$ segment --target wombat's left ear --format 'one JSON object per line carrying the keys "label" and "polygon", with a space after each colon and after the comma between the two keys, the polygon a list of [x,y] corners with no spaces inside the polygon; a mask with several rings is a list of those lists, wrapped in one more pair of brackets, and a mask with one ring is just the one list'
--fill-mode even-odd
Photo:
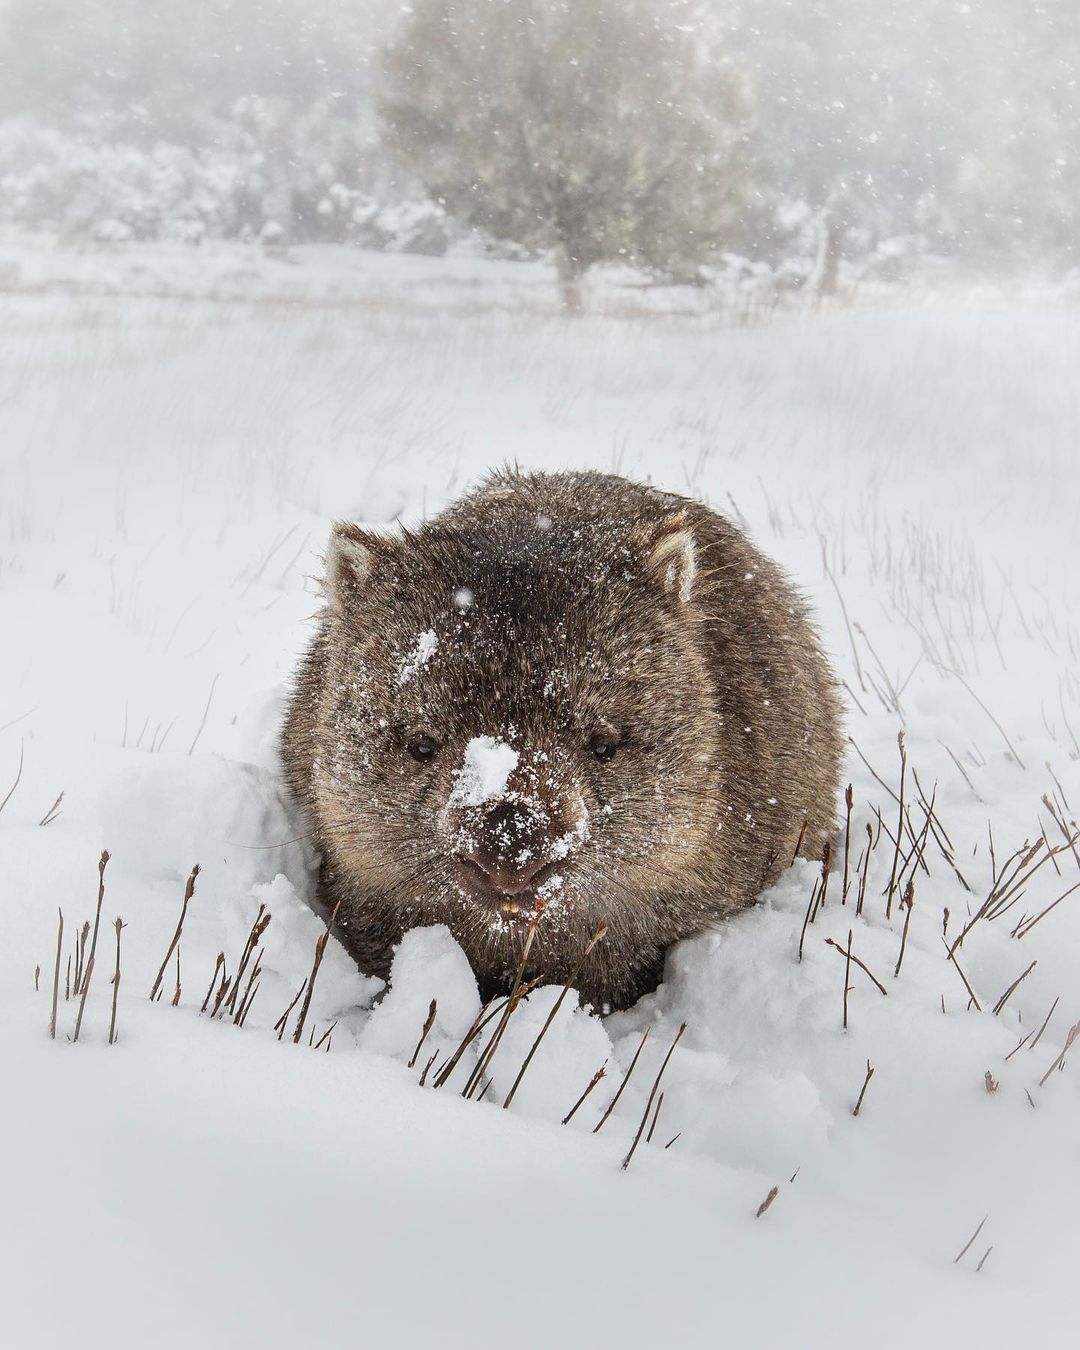
{"label": "wombat's left ear", "polygon": [[671,595],[684,605],[691,600],[698,571],[696,542],[685,512],[680,512],[666,520],[659,533],[653,536],[647,563],[648,573]]}
{"label": "wombat's left ear", "polygon": [[392,541],[374,535],[349,522],[338,522],[333,526],[327,550],[324,592],[330,608],[339,614],[344,613],[359,596],[366,585],[378,554],[385,551]]}

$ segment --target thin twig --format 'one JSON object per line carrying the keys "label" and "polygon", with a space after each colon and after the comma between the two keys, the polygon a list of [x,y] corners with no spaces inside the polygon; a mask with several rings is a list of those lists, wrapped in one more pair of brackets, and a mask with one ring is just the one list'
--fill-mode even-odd
{"label": "thin twig", "polygon": [[105,891],[104,878],[105,869],[110,857],[108,851],[104,850],[101,854],[98,865],[99,877],[98,894],[90,953],[82,983],[80,1003],[72,1042],[78,1043],[89,988],[94,966],[101,911]]}
{"label": "thin twig", "polygon": [[874,1067],[868,1059],[866,1075],[856,1103],[852,1113],[855,1118],[859,1116],[867,1089],[875,1071]]}
{"label": "thin twig", "polygon": [[613,1111],[626,1087],[635,1068],[641,1053],[649,1036],[649,1028],[646,1028],[629,1066],[619,1086],[597,1125],[593,1129],[593,1133],[599,1132]]}
{"label": "thin twig", "polygon": [[981,1006],[971,986],[958,963],[955,953],[955,943],[953,948],[950,948],[948,943],[943,939],[944,944],[947,952],[947,958],[955,967],[968,993],[970,999],[970,1003],[974,1005],[977,1010],[981,1012]]}
{"label": "thin twig", "polygon": [[341,904],[339,899],[332,912],[326,928],[317,940],[312,968],[308,980],[304,1000],[302,1004],[293,1038],[295,1044],[300,1042],[316,981],[326,947]]}
{"label": "thin twig", "polygon": [[112,982],[113,991],[108,1044],[113,1045],[117,1039],[116,1033],[118,992],[121,976],[121,933],[124,926],[122,919],[117,917],[114,924],[116,937],[116,959],[115,970]]}
{"label": "thin twig", "polygon": [[1054,1071],[1063,1069],[1067,1054],[1074,1042],[1080,1034],[1080,1021],[1068,1031],[1064,1046],[1061,1052],[1040,1080],[1039,1086],[1043,1087]]}
{"label": "thin twig", "polygon": [[632,1144],[621,1165],[622,1170],[627,1170],[639,1143],[662,1078],[673,1053],[686,1029],[687,1025],[684,1021],[680,1026],[672,1043],[661,1065],[646,1103],[644,1111]]}
{"label": "thin twig", "polygon": [[437,1011],[437,1000],[433,997],[430,1002],[427,1016],[422,1028],[422,1032],[415,1049],[407,1065],[408,1068],[414,1068],[422,1048],[434,1024]]}
{"label": "thin twig", "polygon": [[979,1224],[975,1231],[954,1259],[952,1264],[957,1264],[967,1252],[978,1237],[989,1216],[990,1215],[986,1215]]}
{"label": "thin twig", "polygon": [[225,961],[225,957],[224,952],[219,952],[216,961],[214,970],[208,991],[200,1010],[200,1013],[205,1013],[207,1009],[215,987],[218,981],[218,976]]}
{"label": "thin twig", "polygon": [[581,1095],[564,1118],[561,1123],[567,1125],[587,1098],[605,1075],[607,1060],[592,1077]]}
{"label": "thin twig", "polygon": [[898,977],[903,962],[914,903],[914,879],[909,879],[901,900],[901,908],[906,907],[906,915],[902,935],[902,939],[897,964],[894,971],[894,978]]}
{"label": "thin twig", "polygon": [[998,1015],[1002,1010],[1015,990],[1037,965],[1037,960],[1033,960],[1027,968],[1006,990],[994,1006],[993,1011],[993,1015]]}
{"label": "thin twig", "polygon": [[[887,996],[887,990],[883,985],[873,974],[861,959],[851,952],[850,961],[862,969],[878,989],[883,996]],[[833,948],[842,955],[847,956],[847,949],[830,938],[826,938],[826,944]]]}
{"label": "thin twig", "polygon": [[51,1013],[49,1025],[49,1034],[51,1039],[55,1039],[56,1031],[59,985],[59,979],[61,963],[64,923],[62,910],[58,909],[59,919],[52,996]]}
{"label": "thin twig", "polygon": [[174,934],[164,957],[150,993],[150,1001],[154,1002],[162,983],[166,967],[180,940],[188,906],[194,892],[196,880],[200,872],[200,864],[195,864],[187,880],[184,891],[181,913]]}
{"label": "thin twig", "polygon": [[570,988],[576,985],[578,975],[597,944],[607,935],[607,924],[602,922],[570,974],[523,1062],[503,1104],[503,1109],[508,1109],[527,1070],[541,1042],[555,1019]]}

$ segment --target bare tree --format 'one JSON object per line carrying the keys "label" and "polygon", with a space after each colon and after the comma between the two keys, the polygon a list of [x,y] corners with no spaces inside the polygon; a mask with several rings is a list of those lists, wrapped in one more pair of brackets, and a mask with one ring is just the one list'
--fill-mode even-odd
{"label": "bare tree", "polygon": [[685,274],[730,240],[749,188],[747,84],[681,0],[660,10],[648,0],[418,0],[386,54],[380,110],[388,145],[450,214],[497,237],[534,250],[550,250],[557,268],[564,307],[579,309],[581,278],[593,263],[616,260]]}

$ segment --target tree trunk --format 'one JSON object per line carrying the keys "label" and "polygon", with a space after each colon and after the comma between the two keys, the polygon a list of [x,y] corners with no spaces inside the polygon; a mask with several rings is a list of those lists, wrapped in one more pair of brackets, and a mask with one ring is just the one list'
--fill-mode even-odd
{"label": "tree trunk", "polygon": [[820,213],[818,221],[819,239],[813,289],[817,300],[835,297],[839,288],[839,274],[845,230],[844,214],[841,209],[844,200],[842,187],[834,184]]}
{"label": "tree trunk", "polygon": [[582,281],[584,269],[563,244],[555,249],[555,260],[562,311],[569,316],[578,316],[582,311]]}

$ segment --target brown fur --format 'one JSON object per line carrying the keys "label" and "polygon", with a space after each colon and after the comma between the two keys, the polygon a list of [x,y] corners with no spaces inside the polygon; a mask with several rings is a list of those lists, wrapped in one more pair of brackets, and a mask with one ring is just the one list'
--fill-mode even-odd
{"label": "brown fur", "polygon": [[[803,854],[816,858],[833,829],[841,759],[840,709],[836,687],[800,599],[783,575],[726,519],[699,504],[606,474],[501,474],[415,532],[387,538],[339,524],[330,540],[326,613],[298,677],[284,738],[287,774],[322,854],[321,908],[340,902],[339,934],[365,972],[386,976],[394,945],[409,927],[445,922],[464,949],[487,995],[505,986],[516,966],[537,886],[546,900],[529,969],[553,981],[563,980],[602,919],[610,929],[580,977],[581,993],[596,1005],[623,1007],[658,984],[667,947],[749,905],[792,859],[804,824]],[[454,791],[466,744],[481,734],[506,742],[519,754],[505,800],[469,803]],[[440,747],[429,763],[417,763],[406,747],[428,734]],[[517,878],[513,896],[483,891],[488,876]],[[619,742],[614,758],[602,763],[589,746],[593,737]],[[418,637],[432,632],[438,645],[427,661],[417,662]],[[522,880],[541,861],[543,883]]]}

